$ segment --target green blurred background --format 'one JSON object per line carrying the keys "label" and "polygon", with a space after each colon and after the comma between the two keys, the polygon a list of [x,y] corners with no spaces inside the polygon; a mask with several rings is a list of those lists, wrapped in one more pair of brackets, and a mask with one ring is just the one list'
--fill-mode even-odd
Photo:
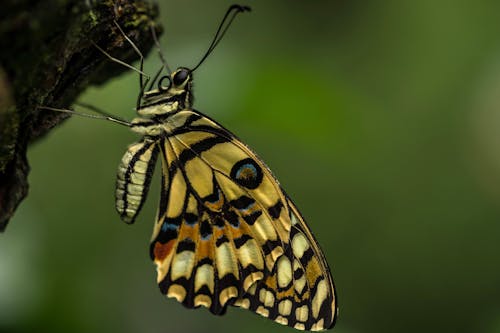
{"label": "green blurred background", "polygon": [[[500,332],[500,47],[500,1],[266,1],[248,1],[254,12],[240,16],[218,48],[195,74],[195,108],[211,116],[236,133],[266,161],[302,211],[326,254],[338,289],[340,313],[335,332]],[[127,227],[114,211],[114,188],[117,165],[127,145],[138,139],[132,132],[110,123],[74,117],[31,147],[29,157],[31,166],[29,198],[23,202],[0,241],[0,332],[235,332],[293,332],[250,312],[233,308],[223,317],[211,316],[205,309],[191,311],[159,294],[148,249],[159,193],[158,174],[152,186],[150,196],[136,224]],[[160,1],[161,21],[167,31],[160,40],[171,66],[193,66],[205,51],[219,21],[230,1]],[[138,78],[130,72],[103,86],[89,89],[80,99],[128,119],[133,118]],[[154,54],[146,62],[148,73],[154,73],[160,63]]]}

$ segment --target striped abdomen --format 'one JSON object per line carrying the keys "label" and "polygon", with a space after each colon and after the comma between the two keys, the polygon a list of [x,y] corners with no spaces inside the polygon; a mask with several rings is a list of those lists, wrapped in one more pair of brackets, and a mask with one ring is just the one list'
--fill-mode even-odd
{"label": "striped abdomen", "polygon": [[143,204],[146,198],[158,153],[158,147],[154,141],[146,140],[141,142],[136,143],[129,146],[120,163],[118,168],[116,188],[116,208],[122,220],[127,223],[133,223]]}

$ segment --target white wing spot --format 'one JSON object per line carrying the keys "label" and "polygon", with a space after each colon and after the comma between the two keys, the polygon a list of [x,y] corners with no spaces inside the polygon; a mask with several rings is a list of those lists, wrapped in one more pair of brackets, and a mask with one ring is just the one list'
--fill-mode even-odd
{"label": "white wing spot", "polygon": [[278,306],[278,310],[281,315],[286,316],[290,315],[292,307],[292,303],[290,300],[286,299],[286,300],[281,301]]}
{"label": "white wing spot", "polygon": [[201,294],[194,297],[194,305],[197,306],[203,306],[209,308],[210,308],[212,301],[210,297],[207,295]]}
{"label": "white wing spot", "polygon": [[220,292],[219,299],[221,305],[225,305],[229,299],[233,298],[238,296],[238,290],[233,286],[225,288],[221,293]]}
{"label": "white wing spot", "polygon": [[292,246],[293,252],[295,257],[300,259],[303,255],[304,253],[309,247],[308,241],[302,233],[297,233],[293,238],[292,242]]}
{"label": "white wing spot", "polygon": [[323,318],[317,322],[316,323],[312,325],[311,330],[314,331],[318,331],[326,329],[324,327],[324,320]]}
{"label": "white wing spot", "polygon": [[292,269],[290,261],[285,255],[281,256],[277,263],[277,278],[279,287],[284,288],[288,285],[289,285],[292,280]]}
{"label": "white wing spot", "polygon": [[249,299],[245,298],[244,299],[240,299],[234,302],[235,306],[238,306],[245,309],[249,309],[250,305],[250,303]]}
{"label": "white wing spot", "polygon": [[191,275],[192,270],[195,258],[194,259],[195,254],[191,251],[185,251],[176,254],[173,259],[171,270],[171,279],[174,281],[181,277],[186,277],[188,280]]}
{"label": "white wing spot", "polygon": [[185,288],[179,285],[175,284],[174,284],[170,286],[167,292],[167,296],[173,298],[177,299],[178,302],[182,302],[185,298],[186,294],[186,292]]}
{"label": "white wing spot", "polygon": [[317,318],[318,317],[320,308],[324,300],[326,299],[327,295],[327,288],[326,281],[322,280],[318,283],[317,287],[316,292],[312,300],[312,311],[315,318]]}
{"label": "white wing spot", "polygon": [[296,323],[294,326],[295,329],[301,330],[305,330],[305,325],[301,323]]}
{"label": "white wing spot", "polygon": [[259,300],[267,307],[272,307],[274,304],[274,296],[272,292],[267,290],[263,288],[263,289],[260,290],[259,295]]}
{"label": "white wing spot", "polygon": [[308,309],[307,305],[303,305],[303,306],[297,308],[295,312],[296,318],[297,320],[302,322],[306,322],[308,318]]}
{"label": "white wing spot", "polygon": [[256,311],[256,313],[257,313],[265,317],[268,317],[269,315],[269,310],[268,310],[262,306],[259,306]]}
{"label": "white wing spot", "polygon": [[214,270],[212,265],[208,264],[205,264],[197,268],[195,278],[195,292],[202,288],[205,284],[209,289],[212,294],[214,291]]}

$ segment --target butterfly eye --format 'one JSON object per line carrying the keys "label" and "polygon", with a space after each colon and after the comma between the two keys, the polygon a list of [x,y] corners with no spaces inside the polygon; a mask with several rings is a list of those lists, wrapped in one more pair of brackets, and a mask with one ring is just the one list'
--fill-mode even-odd
{"label": "butterfly eye", "polygon": [[[169,76],[168,75],[164,75],[158,82],[158,89],[161,91],[165,91],[169,89],[171,85],[171,80]],[[166,85],[163,83],[165,79],[168,81],[168,84]]]}
{"label": "butterfly eye", "polygon": [[175,86],[180,86],[185,82],[189,75],[189,74],[188,70],[184,69],[179,69],[181,70],[177,71],[173,77],[173,82]]}

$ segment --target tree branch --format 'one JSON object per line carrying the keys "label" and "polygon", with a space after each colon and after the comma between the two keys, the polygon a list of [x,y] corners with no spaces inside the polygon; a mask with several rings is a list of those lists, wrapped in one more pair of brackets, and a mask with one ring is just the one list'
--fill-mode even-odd
{"label": "tree branch", "polygon": [[4,230],[20,202],[26,197],[28,189],[27,177],[29,170],[26,154],[28,145],[41,137],[69,116],[65,114],[36,109],[38,106],[67,107],[71,105],[82,91],[90,85],[102,83],[127,69],[111,62],[92,44],[95,43],[115,57],[129,63],[139,58],[116,26],[113,21],[116,20],[125,33],[145,55],[154,44],[150,28],[152,24],[157,32],[161,30],[154,20],[157,15],[157,9],[145,0],[86,1],[78,0],[8,0],[3,2],[0,17],[0,100],[0,231]]}

